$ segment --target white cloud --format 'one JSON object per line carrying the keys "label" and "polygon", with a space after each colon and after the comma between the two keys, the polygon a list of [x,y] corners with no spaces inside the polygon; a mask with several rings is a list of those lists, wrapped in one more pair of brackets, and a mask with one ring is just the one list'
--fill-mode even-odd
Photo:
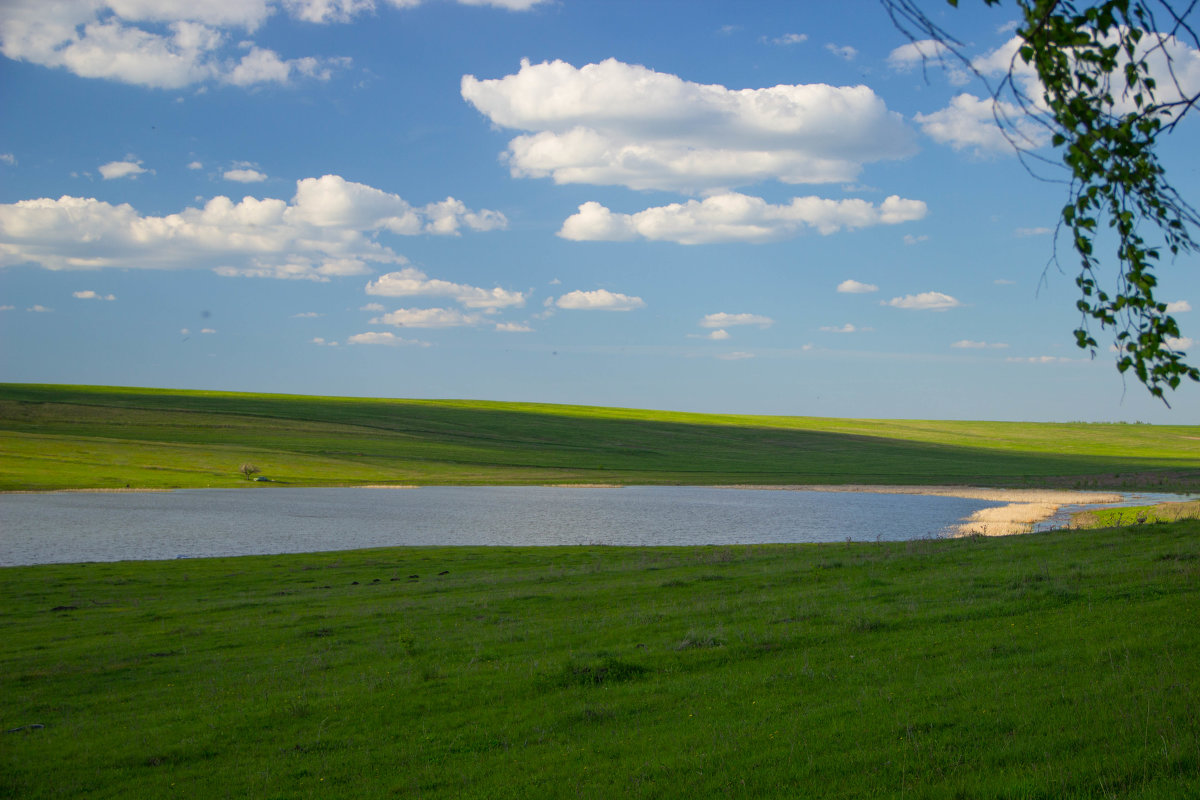
{"label": "white cloud", "polygon": [[919,235],[915,236],[907,233],[903,238],[903,243],[908,246],[916,245],[916,244],[929,240],[929,235]]}
{"label": "white cloud", "polygon": [[861,328],[849,323],[840,326],[823,326],[819,329],[824,332],[843,333],[871,332],[875,329],[868,327]]}
{"label": "white cloud", "polygon": [[983,341],[974,341],[964,339],[952,343],[950,347],[964,349],[1007,349],[1009,345],[1005,343],[991,343]]}
{"label": "white cloud", "polygon": [[788,205],[773,205],[760,198],[734,193],[724,193],[697,200],[651,208],[632,214],[619,214],[594,201],[581,204],[577,213],[567,219],[558,233],[563,238],[579,241],[622,241],[640,238],[684,244],[700,244],[735,241],[756,243],[773,241],[797,235],[807,228],[813,228],[825,236],[845,228],[855,229],[882,224],[896,224],[923,218],[927,210],[925,202],[890,196],[877,206],[861,199],[832,200],[813,196],[793,198]]}
{"label": "white cloud", "polygon": [[992,282],[996,285],[1015,285],[1016,282],[1008,279],[996,279]]}
{"label": "white cloud", "polygon": [[731,335],[724,329],[718,329],[706,334],[688,334],[688,338],[699,338],[716,341],[724,341],[730,339]]}
{"label": "white cloud", "polygon": [[476,313],[465,313],[456,309],[434,308],[414,309],[401,308],[371,320],[371,324],[387,324],[399,327],[424,328],[440,328],[473,326],[483,322],[483,315]]}
{"label": "white cloud", "polygon": [[192,161],[187,164],[187,169],[192,170],[198,170],[203,169],[203,164],[199,161]]}
{"label": "white cloud", "polygon": [[788,33],[778,37],[771,38],[769,41],[773,44],[783,46],[789,46],[805,42],[808,38],[807,34]]}
{"label": "white cloud", "polygon": [[729,353],[717,354],[715,357],[722,360],[743,360],[753,358],[754,354],[747,352],[738,351]]}
{"label": "white cloud", "polygon": [[[322,313],[316,312],[300,312],[295,314],[291,315],[291,318],[318,318],[324,316]],[[381,306],[379,310],[383,310]]]}
{"label": "white cloud", "polygon": [[284,83],[300,76],[326,80],[333,68],[346,65],[347,59],[286,58],[251,44],[239,59],[237,52],[243,34],[255,31],[277,8],[272,0],[169,2],[162,0],[60,0],[51,4],[40,0],[17,0],[0,5],[0,51],[8,58],[66,70],[80,77],[106,79],[153,88],[172,89],[213,81],[242,86],[271,82]]}
{"label": "white cloud", "polygon": [[200,334],[215,334],[217,331],[211,328],[204,328],[200,330]]}
{"label": "white cloud", "polygon": [[[1165,34],[1147,33],[1138,45],[1135,58],[1145,60],[1150,75],[1156,82],[1156,103],[1168,103],[1200,94],[1200,50],[1195,49],[1179,38]],[[1019,49],[1024,44],[1020,37],[1013,36],[1001,46],[973,60],[972,65],[984,75],[999,76],[1007,74],[1012,69],[1016,85],[1033,108],[1044,109],[1043,90],[1033,67],[1025,63],[1019,55]],[[1124,53],[1118,53],[1118,68],[1113,71],[1113,81],[1107,88],[1114,100],[1113,110],[1120,114],[1135,112],[1137,108],[1124,80],[1124,70],[1128,60]],[[1117,44],[1114,36],[1103,42],[1108,45]]]}
{"label": "white cloud", "polygon": [[310,340],[311,343],[320,346],[325,346],[336,347],[340,344],[336,341],[328,341],[321,337],[315,337]]}
{"label": "white cloud", "polygon": [[426,274],[415,268],[407,267],[402,270],[386,274],[367,284],[366,293],[372,295],[395,297],[424,296],[448,296],[467,308],[490,308],[521,307],[526,302],[523,293],[505,290],[500,288],[486,289],[429,278]]}
{"label": "white cloud", "polygon": [[706,315],[698,324],[702,327],[709,328],[722,328],[727,326],[754,325],[764,329],[774,324],[774,319],[765,316],[748,313],[739,313],[733,314],[725,312],[719,312]]}
{"label": "white cloud", "polygon": [[[1036,148],[1047,144],[1051,138],[1048,130],[1029,117],[1015,104],[990,98],[982,99],[968,92],[955,96],[947,108],[928,114],[915,114],[914,119],[926,134],[939,143],[947,144],[956,150],[970,149],[977,155],[1015,152],[1014,146]],[[1006,122],[1004,130],[996,123],[997,116]]]}
{"label": "white cloud", "polygon": [[1022,228],[1017,228],[1014,233],[1018,238],[1022,238],[1046,235],[1053,233],[1055,229],[1047,227],[1024,227]]}
{"label": "white cloud", "polygon": [[1057,356],[1037,356],[1033,357],[1009,357],[1005,359],[1006,362],[1013,363],[1046,364],[1056,364],[1081,363],[1086,360],[1080,359],[1074,359]]}
{"label": "white cloud", "polygon": [[257,170],[249,168],[241,168],[227,170],[222,174],[225,180],[243,183],[253,183],[265,181],[267,179],[267,175]]}
{"label": "white cloud", "polygon": [[825,49],[836,56],[850,62],[855,59],[858,54],[856,48],[849,46],[840,46],[830,43],[825,45]]}
{"label": "white cloud", "polygon": [[127,160],[123,161],[114,161],[101,165],[98,169],[103,179],[108,180],[129,177],[135,177],[138,175],[147,173],[149,171],[141,166],[142,162],[139,160]]}
{"label": "white cloud", "polygon": [[919,66],[923,69],[932,62],[942,68],[953,85],[962,85],[970,81],[970,77],[966,70],[958,63],[948,47],[936,40],[929,39],[910,42],[895,49],[887,57],[888,66],[895,71],[905,73]]}
{"label": "white cloud", "polygon": [[360,308],[361,311],[376,312],[383,311],[384,307],[382,304],[373,302],[372,303],[368,303],[361,307]]}
{"label": "white cloud", "polygon": [[956,298],[943,293],[933,291],[893,298],[889,301],[880,302],[884,305],[904,309],[941,311],[962,305]]}
{"label": "white cloud", "polygon": [[530,132],[513,138],[505,156],[515,177],[549,177],[561,184],[621,185],[636,189],[713,191],[773,178],[788,183],[848,182],[856,178],[864,163],[905,157],[915,152],[914,138],[906,123],[867,86],[781,85],[767,88],[735,90],[719,85],[702,85],[644,67],[611,60],[578,68],[562,61],[533,64],[523,60],[518,74],[484,81],[468,74],[462,78],[461,95],[498,126]]}
{"label": "white cloud", "polygon": [[73,297],[80,299],[91,299],[109,301],[115,301],[116,298],[114,294],[101,295],[92,290],[83,290],[79,291],[73,292]]}
{"label": "white cloud", "polygon": [[1192,307],[1188,301],[1184,300],[1180,301],[1170,302],[1166,304],[1166,313],[1177,313],[1188,312],[1192,310]]}
{"label": "white cloud", "polygon": [[1166,345],[1173,350],[1184,351],[1192,347],[1197,342],[1189,337],[1167,337],[1165,340]]}
{"label": "white cloud", "polygon": [[847,279],[837,285],[836,291],[840,293],[870,293],[878,291],[879,286],[872,284],[865,283],[852,279]]}
{"label": "white cloud", "polygon": [[49,313],[53,312],[53,309],[39,304],[36,304],[32,306],[27,308],[26,311],[30,312],[39,313]]}
{"label": "white cloud", "polygon": [[390,332],[366,332],[349,336],[346,341],[350,344],[373,344],[393,346],[415,346],[426,347],[430,346],[430,342],[399,337]]}
{"label": "white cloud", "polygon": [[216,196],[200,207],[161,217],[143,216],[128,204],[114,205],[96,199],[65,196],[59,199],[41,198],[0,205],[0,267],[31,263],[50,269],[79,269],[109,267],[156,269],[212,268],[222,275],[310,279],[322,281],[338,276],[369,274],[373,264],[405,264],[405,259],[375,239],[380,231],[408,234],[456,232],[459,224],[482,230],[503,217],[491,211],[469,212],[464,208],[447,217],[444,202],[416,209],[396,195],[329,175],[299,181],[293,200],[246,197],[236,203],[226,196]]}
{"label": "white cloud", "polygon": [[579,310],[628,311],[644,307],[645,303],[641,298],[618,293],[613,293],[603,289],[591,291],[576,290],[560,296],[554,303],[560,309]]}
{"label": "white cloud", "polygon": [[0,162],[14,167],[17,163],[16,157],[11,153],[6,152],[4,153],[0,153]]}
{"label": "white cloud", "polygon": [[534,331],[531,327],[524,323],[508,322],[503,323],[496,323],[495,330],[499,332],[516,332],[521,333]]}

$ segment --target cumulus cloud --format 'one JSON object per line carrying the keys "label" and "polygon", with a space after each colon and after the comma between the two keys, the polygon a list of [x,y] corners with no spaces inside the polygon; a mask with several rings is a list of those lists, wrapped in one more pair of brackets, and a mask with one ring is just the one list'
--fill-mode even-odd
{"label": "cumulus cloud", "polygon": [[13,0],[0,6],[0,51],[9,58],[53,68],[63,68],[80,77],[106,79],[153,88],[172,89],[212,81],[246,87],[266,83],[286,83],[300,76],[327,81],[333,69],[347,66],[349,59],[304,57],[288,59],[244,40],[244,34],[252,33],[278,8],[274,0],[221,1],[182,3],[165,0],[60,0],[51,4],[40,0]]}
{"label": "cumulus cloud", "polygon": [[[301,312],[291,315],[292,318],[318,318],[325,315],[318,312]],[[381,308],[378,310],[382,310],[382,306]]]}
{"label": "cumulus cloud", "polygon": [[706,315],[699,323],[700,327],[711,328],[722,328],[727,326],[754,325],[764,329],[774,324],[774,319],[765,316],[748,313],[735,313],[719,312]]}
{"label": "cumulus cloud", "polygon": [[789,46],[805,42],[808,38],[807,34],[788,33],[781,36],[769,39],[770,43],[781,46]]}
{"label": "cumulus cloud", "polygon": [[116,297],[112,294],[102,295],[92,290],[83,290],[79,291],[73,292],[73,297],[80,299],[89,299],[109,301],[115,301]]}
{"label": "cumulus cloud", "polygon": [[870,293],[878,291],[878,286],[873,284],[864,283],[853,279],[847,279],[838,284],[836,291],[840,293]]}
{"label": "cumulus cloud", "polygon": [[825,49],[834,55],[847,61],[852,61],[857,57],[858,53],[855,47],[847,46],[840,46],[830,43],[825,45]]}
{"label": "cumulus cloud", "polygon": [[222,174],[225,180],[242,183],[253,183],[265,181],[267,179],[267,175],[257,170],[250,168],[229,169]]}
{"label": "cumulus cloud", "polygon": [[492,211],[470,212],[453,198],[421,208],[413,207],[397,195],[330,175],[298,181],[293,200],[246,197],[236,203],[225,195],[212,198],[203,206],[160,217],[140,215],[132,206],[79,197],[41,198],[0,205],[0,267],[30,263],[57,270],[111,267],[155,269],[211,268],[223,275],[327,280],[331,277],[372,273],[372,264],[405,264],[405,259],[375,239],[382,230],[400,234],[454,234],[462,225],[480,231],[502,224],[504,216]]}
{"label": "cumulus cloud", "polygon": [[906,234],[903,238],[903,243],[907,246],[915,245],[928,240],[930,236],[926,235],[916,235]]}
{"label": "cumulus cloud", "polygon": [[[1002,45],[973,60],[971,65],[984,76],[997,77],[1012,73],[1012,85],[1024,104],[962,94],[954,98],[948,108],[927,115],[917,114],[914,118],[930,137],[957,150],[970,149],[979,154],[1014,151],[1013,146],[1035,148],[1049,144],[1049,131],[1037,120],[1046,110],[1042,87],[1033,68],[1020,58],[1019,50],[1024,42],[1014,35]],[[1134,56],[1140,60],[1144,57],[1151,77],[1156,81],[1156,103],[1173,103],[1200,93],[1200,52],[1174,36],[1152,33],[1143,37]],[[1113,71],[1113,80],[1107,90],[1114,100],[1111,110],[1119,115],[1137,110],[1123,77],[1128,58],[1120,52],[1118,68]],[[1013,141],[1008,138],[996,123],[999,116]],[[908,55],[897,56],[898,63],[910,60]],[[1105,44],[1116,44],[1113,36]]]}
{"label": "cumulus cloud", "polygon": [[1190,348],[1195,344],[1195,340],[1188,337],[1168,337],[1164,340],[1166,344],[1171,350],[1184,351]]}
{"label": "cumulus cloud", "polygon": [[143,168],[141,160],[126,160],[122,161],[114,161],[101,165],[98,169],[103,179],[108,180],[130,177],[131,178],[147,173],[150,170]]}
{"label": "cumulus cloud", "polygon": [[917,294],[912,294],[894,298],[889,301],[880,302],[883,305],[905,309],[942,311],[962,305],[957,299],[944,293],[931,291]]}
{"label": "cumulus cloud", "polygon": [[505,290],[500,288],[487,289],[430,278],[417,268],[407,267],[399,271],[388,273],[367,284],[365,293],[373,295],[395,297],[436,296],[449,297],[467,308],[500,308],[525,305],[524,293]]}
{"label": "cumulus cloud", "polygon": [[6,152],[4,153],[0,153],[0,162],[10,166],[14,166],[18,163],[16,157],[11,153]]}
{"label": "cumulus cloud", "polygon": [[613,293],[603,289],[589,291],[576,290],[560,296],[554,303],[558,308],[572,310],[628,311],[644,307],[645,303],[641,298],[618,293]]}
{"label": "cumulus cloud", "polygon": [[711,191],[772,179],[790,183],[850,182],[867,162],[906,157],[915,152],[914,137],[905,122],[867,86],[790,85],[738,90],[686,81],[676,76],[611,59],[579,68],[562,61],[533,64],[525,60],[516,74],[484,81],[467,74],[461,81],[461,95],[497,126],[526,132],[510,141],[505,157],[514,177],[548,177],[561,184],[621,185],[636,189]]}
{"label": "cumulus cloud", "polygon": [[1054,229],[1047,227],[1024,227],[1022,228],[1017,228],[1014,233],[1018,238],[1023,238],[1046,235],[1053,233]]}
{"label": "cumulus cloud", "polygon": [[919,66],[923,69],[930,63],[935,63],[944,70],[950,82],[955,85],[963,85],[969,81],[970,77],[945,45],[935,40],[929,39],[910,42],[895,49],[888,56],[887,65],[896,72],[907,73]]}
{"label": "cumulus cloud", "polygon": [[848,323],[840,326],[823,326],[819,329],[824,332],[841,333],[872,332],[874,328],[866,327],[858,327],[852,324]]}
{"label": "cumulus cloud", "polygon": [[[1049,131],[1024,113],[1016,104],[991,98],[982,99],[970,93],[962,93],[953,98],[947,108],[928,114],[917,113],[914,118],[925,133],[939,143],[950,145],[955,150],[971,149],[977,155],[1015,152],[1015,146],[1035,148],[1047,144],[1050,139]],[[1003,129],[997,122],[997,117],[1006,123]]]}
{"label": "cumulus cloud", "polygon": [[526,324],[514,322],[506,322],[502,323],[496,323],[495,330],[499,332],[518,332],[516,333],[533,332],[532,328]]}
{"label": "cumulus cloud", "polygon": [[925,202],[890,196],[877,206],[861,199],[832,200],[813,196],[793,198],[787,205],[773,205],[760,198],[737,193],[725,193],[697,200],[651,208],[632,214],[616,213],[594,201],[581,204],[577,213],[567,219],[558,233],[559,237],[579,241],[625,241],[639,238],[683,244],[703,244],[719,242],[743,242],[758,243],[778,240],[794,236],[812,227],[825,236],[845,228],[854,229],[883,224],[897,224],[923,218],[927,211]]}
{"label": "cumulus cloud", "polygon": [[203,169],[203,163],[199,161],[193,161],[186,165],[187,169],[192,170],[198,170]]}
{"label": "cumulus cloud", "polygon": [[1192,310],[1191,304],[1185,300],[1180,301],[1170,302],[1166,304],[1166,313],[1175,313],[1188,312]]}
{"label": "cumulus cloud", "polygon": [[1036,356],[1032,357],[1009,357],[1005,359],[1006,362],[1013,363],[1044,364],[1057,364],[1080,363],[1086,360],[1080,359],[1074,359],[1058,356]]}
{"label": "cumulus cloud", "polygon": [[950,346],[954,348],[967,349],[1007,349],[1009,345],[1005,343],[991,343],[984,341],[974,341],[965,339],[954,342]]}
{"label": "cumulus cloud", "polygon": [[716,341],[722,341],[730,339],[731,335],[724,329],[718,329],[706,334],[688,334],[689,338],[701,338]]}
{"label": "cumulus cloud", "polygon": [[[365,332],[347,337],[347,344],[370,344],[394,346],[411,346],[428,347],[431,343],[424,341],[399,337],[390,332]],[[318,342],[314,339],[314,343],[321,344],[325,342]]]}
{"label": "cumulus cloud", "polygon": [[454,309],[439,308],[401,308],[371,320],[371,324],[387,324],[399,327],[424,328],[468,327],[480,324],[485,319],[480,313],[467,313]]}
{"label": "cumulus cloud", "polygon": [[715,357],[722,360],[741,360],[753,358],[755,354],[747,352],[738,351],[734,352],[718,354]]}
{"label": "cumulus cloud", "polygon": [[27,308],[26,311],[30,312],[39,313],[51,313],[54,309],[44,306],[40,304],[36,304],[32,306]]}
{"label": "cumulus cloud", "polygon": [[337,341],[328,341],[322,337],[315,337],[310,340],[310,343],[320,346],[325,346],[336,347],[340,345]]}

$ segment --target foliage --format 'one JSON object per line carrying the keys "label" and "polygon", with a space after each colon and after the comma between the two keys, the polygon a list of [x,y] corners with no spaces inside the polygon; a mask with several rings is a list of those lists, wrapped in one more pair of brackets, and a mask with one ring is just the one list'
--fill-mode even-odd
{"label": "foliage", "polygon": [[250,479],[252,475],[259,473],[261,471],[255,464],[248,462],[246,462],[241,464],[238,470],[246,479]]}
{"label": "foliage", "polygon": [[[1119,372],[1131,370],[1153,395],[1165,401],[1165,389],[1176,389],[1184,378],[1200,382],[1200,370],[1184,361],[1185,354],[1172,346],[1181,333],[1177,323],[1155,296],[1156,274],[1164,248],[1172,258],[1198,250],[1190,229],[1200,222],[1194,209],[1172,187],[1154,149],[1159,136],[1174,129],[1200,99],[1200,95],[1188,95],[1173,71],[1172,48],[1182,36],[1200,48],[1200,40],[1187,21],[1197,5],[1192,1],[1181,14],[1166,0],[1014,0],[1023,17],[1016,34],[1023,42],[1004,79],[990,90],[997,100],[1006,95],[1014,98],[1023,116],[1047,127],[1069,173],[1068,201],[1061,211],[1059,230],[1066,229],[1078,258],[1081,323],[1075,334],[1077,345],[1095,355],[1098,344],[1090,329],[1092,322],[1113,330]],[[961,43],[930,19],[913,0],[882,0],[896,25],[911,38],[930,37],[987,82],[963,52]],[[1118,276],[1114,287],[1101,280],[1097,241],[1104,222],[1115,235]],[[1029,143],[997,102],[995,118],[1017,148],[1028,153]],[[1038,81],[1031,96],[1015,77],[1022,64],[1035,70]],[[1155,59],[1167,66],[1170,85],[1161,86],[1150,68]],[[1166,25],[1161,27],[1155,11],[1165,14]],[[989,7],[1001,0],[981,0]]]}

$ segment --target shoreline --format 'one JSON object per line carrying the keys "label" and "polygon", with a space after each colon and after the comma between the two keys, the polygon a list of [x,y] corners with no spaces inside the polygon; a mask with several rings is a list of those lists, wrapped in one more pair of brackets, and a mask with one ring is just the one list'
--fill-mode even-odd
{"label": "shoreline", "polygon": [[1002,506],[979,510],[953,526],[957,536],[981,535],[986,536],[998,536],[1030,533],[1036,524],[1052,517],[1065,505],[1085,505],[1118,503],[1123,501],[1123,495],[1118,493],[1071,490],[1033,489],[1010,489],[937,485],[923,486],[846,484],[826,486],[820,485],[771,486],[767,485],[738,485],[718,488],[769,490],[845,492],[851,493],[906,494],[963,498],[1007,503]]}

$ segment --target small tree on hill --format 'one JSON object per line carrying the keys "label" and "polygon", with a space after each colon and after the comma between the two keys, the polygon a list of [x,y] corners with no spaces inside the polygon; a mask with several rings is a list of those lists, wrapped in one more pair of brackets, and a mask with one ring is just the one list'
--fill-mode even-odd
{"label": "small tree on hill", "polygon": [[252,478],[252,476],[260,472],[260,469],[252,463],[247,462],[240,465],[238,471],[248,480]]}

